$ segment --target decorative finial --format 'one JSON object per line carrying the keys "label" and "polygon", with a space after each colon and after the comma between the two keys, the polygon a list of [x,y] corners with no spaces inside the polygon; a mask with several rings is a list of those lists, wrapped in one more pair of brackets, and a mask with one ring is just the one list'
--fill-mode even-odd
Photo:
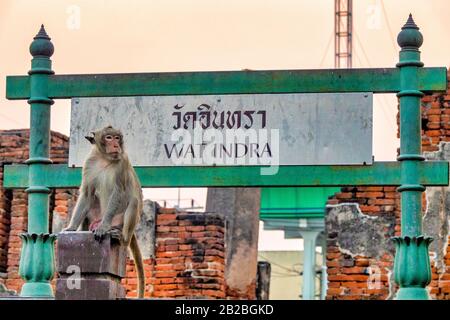
{"label": "decorative finial", "polygon": [[33,57],[38,57],[38,56],[50,58],[51,57],[54,51],[54,47],[51,41],[50,42],[51,39],[47,34],[45,30],[44,25],[42,24],[40,29],[36,36],[32,39],[34,39],[30,46],[30,52]]}
{"label": "decorative finial", "polygon": [[43,24],[41,24],[41,27],[38,33],[34,38],[35,39],[44,39],[51,40],[49,36],[47,34],[45,28]]}
{"label": "decorative finial", "polygon": [[413,19],[412,14],[410,13],[407,21],[403,27],[402,26],[402,30],[407,28],[411,29],[415,29],[419,30],[419,28],[415,23]]}
{"label": "decorative finial", "polygon": [[402,49],[418,49],[422,45],[423,41],[423,37],[419,30],[419,27],[415,23],[411,14],[410,14],[407,21],[403,27],[401,32],[399,33],[397,38],[397,42]]}

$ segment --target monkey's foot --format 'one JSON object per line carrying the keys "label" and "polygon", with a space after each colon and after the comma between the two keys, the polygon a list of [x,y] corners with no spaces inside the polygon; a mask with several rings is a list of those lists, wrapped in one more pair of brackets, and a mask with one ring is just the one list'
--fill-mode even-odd
{"label": "monkey's foot", "polygon": [[120,242],[122,239],[122,232],[121,230],[116,228],[112,228],[111,230],[107,232],[111,237],[111,238]]}

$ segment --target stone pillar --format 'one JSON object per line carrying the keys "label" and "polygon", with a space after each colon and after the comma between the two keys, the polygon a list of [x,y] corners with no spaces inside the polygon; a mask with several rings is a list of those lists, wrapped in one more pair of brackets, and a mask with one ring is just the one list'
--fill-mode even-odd
{"label": "stone pillar", "polygon": [[260,188],[209,188],[208,191],[206,209],[207,212],[215,212],[224,215],[227,224],[226,231],[226,258],[225,277],[227,292],[227,297],[234,299],[255,299],[256,278],[257,268],[257,258],[260,204]]}
{"label": "stone pillar", "polygon": [[92,232],[88,231],[83,231],[79,232],[63,232],[58,235],[57,250],[57,269],[59,276],[56,285],[56,299],[67,300],[104,300],[125,298],[125,290],[121,284],[121,278],[125,277],[126,269],[127,248],[121,245],[116,241],[108,236],[101,242],[95,240]]}

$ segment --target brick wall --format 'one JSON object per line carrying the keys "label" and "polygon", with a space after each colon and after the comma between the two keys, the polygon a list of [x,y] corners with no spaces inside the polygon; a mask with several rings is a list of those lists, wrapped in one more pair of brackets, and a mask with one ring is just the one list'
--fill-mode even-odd
{"label": "brick wall", "polygon": [[[386,247],[384,254],[377,258],[353,254],[341,248],[337,240],[339,235],[334,232],[328,232],[327,237],[328,244],[327,253],[327,260],[329,287],[327,294],[327,299],[383,299],[392,298],[397,288],[393,281],[391,272],[393,264],[394,252],[393,247]],[[395,187],[345,187],[327,202],[331,205],[350,203],[357,203],[362,214],[377,218],[395,216],[395,222],[385,229],[387,236],[400,235],[400,196]],[[450,142],[450,83],[445,94],[435,94],[423,97],[421,106],[422,118],[422,151],[427,152],[438,151],[440,142]],[[432,281],[429,286],[432,298],[450,300],[450,247],[447,243],[444,255],[444,268],[438,269],[434,260],[434,255],[431,256],[432,274]],[[423,208],[426,209],[426,200],[424,192],[423,203]],[[339,233],[346,233],[347,231],[343,229]],[[400,117],[397,113],[397,122]],[[447,240],[450,244],[450,235]],[[380,286],[375,285],[375,280]],[[368,246],[374,245],[368,242]]]}
{"label": "brick wall", "polygon": [[[439,151],[440,142],[450,142],[450,70],[447,75],[448,83],[446,93],[429,95],[422,98],[421,110],[422,114],[422,150],[427,152]],[[444,268],[437,268],[433,256],[431,260],[432,266],[432,281],[430,285],[430,294],[437,299],[441,299],[450,300],[450,233],[447,238],[447,245],[444,252]]]}
{"label": "brick wall", "polygon": [[422,151],[435,151],[439,150],[439,143],[442,141],[450,141],[450,90],[449,88],[445,94],[435,94],[426,96],[422,98],[421,113],[422,111]]}
{"label": "brick wall", "polygon": [[[0,273],[5,273],[7,270],[7,255],[8,239],[10,230],[11,218],[11,210],[12,191],[4,189],[0,187]],[[3,170],[4,169],[0,168],[0,185],[3,180]]]}
{"label": "brick wall", "polygon": [[[145,293],[147,297],[162,298],[225,298],[224,268],[225,264],[224,257],[224,221],[219,215],[200,213],[177,212],[173,209],[161,208],[156,215],[156,249],[155,258],[145,259],[146,287]],[[137,284],[134,262],[129,259],[127,267],[127,276],[122,282],[126,288],[128,297],[135,297]]]}
{"label": "brick wall", "polygon": [[[363,299],[386,299],[390,296],[389,275],[393,265],[393,250],[389,248],[378,256],[372,257],[350,252],[341,247],[338,240],[338,234],[331,232],[327,232],[327,262],[329,286],[326,299],[358,300]],[[400,198],[394,187],[370,186],[372,187],[345,187],[331,199],[327,203],[331,205],[354,203],[358,204],[360,212],[375,219],[381,216],[387,216],[392,217],[391,222],[384,228],[386,239],[400,233],[399,220],[400,216],[399,207]],[[341,229],[342,234],[349,231]]]}
{"label": "brick wall", "polygon": [[[29,157],[29,130],[24,129],[22,130],[1,130],[0,133],[0,273],[6,272],[7,278],[3,280],[9,289],[15,290],[19,292],[22,282],[18,273],[21,244],[19,234],[26,231],[27,227],[27,194],[22,190],[6,190],[2,188],[3,182],[3,166],[6,164],[17,163],[21,163]],[[66,163],[68,156],[68,137],[56,132],[51,132],[51,144],[50,157],[54,163]],[[51,209],[56,202],[61,205],[55,198],[60,191],[51,193],[50,199]],[[50,218],[52,220],[53,210],[51,210]]]}

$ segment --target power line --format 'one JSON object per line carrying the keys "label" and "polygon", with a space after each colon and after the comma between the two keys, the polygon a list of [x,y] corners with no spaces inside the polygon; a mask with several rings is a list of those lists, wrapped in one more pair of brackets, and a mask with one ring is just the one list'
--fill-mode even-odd
{"label": "power line", "polygon": [[391,42],[393,46],[394,51],[396,52],[397,50],[397,46],[393,32],[388,19],[386,10],[384,4],[383,0],[380,0],[381,5],[382,7],[383,13],[386,23],[390,36]]}
{"label": "power line", "polygon": [[291,269],[289,268],[272,261],[266,257],[264,255],[260,254],[261,257],[271,264],[272,264],[289,272],[292,272],[298,274],[298,271],[294,270],[296,269]]}
{"label": "power line", "polygon": [[369,67],[372,67],[372,64],[370,63],[370,59],[369,59],[367,54],[361,41],[360,40],[359,36],[358,35],[355,30],[354,34],[356,39],[364,56],[367,61],[367,65],[368,63]]}
{"label": "power line", "polygon": [[324,63],[325,59],[331,45],[333,38],[333,34],[335,33],[331,32],[327,45],[322,58],[320,62],[319,67],[322,67]]}
{"label": "power line", "polygon": [[26,127],[27,126],[20,123],[15,119],[11,118],[8,116],[4,114],[0,113],[0,117],[1,117],[9,121],[13,122],[22,127]]}
{"label": "power line", "polygon": [[[386,101],[384,96],[381,98],[376,95],[375,98],[380,104],[386,121],[388,121],[394,130],[396,125],[393,121],[392,118],[387,110],[389,110],[389,107],[387,101]],[[360,48],[366,60],[369,67],[372,67],[370,60],[358,35],[355,31],[354,33]],[[363,65],[361,59],[358,54],[357,50],[355,50],[355,55],[359,61],[361,65],[362,67]]]}

